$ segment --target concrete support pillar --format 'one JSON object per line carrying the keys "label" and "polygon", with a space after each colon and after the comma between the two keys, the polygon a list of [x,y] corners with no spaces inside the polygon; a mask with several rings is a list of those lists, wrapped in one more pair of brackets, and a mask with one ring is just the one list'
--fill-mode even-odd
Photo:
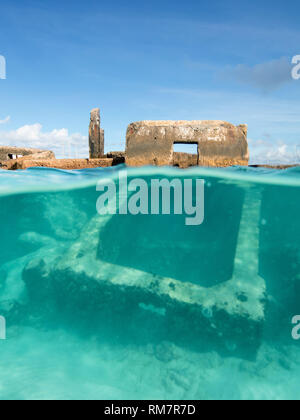
{"label": "concrete support pillar", "polygon": [[90,159],[98,159],[104,157],[104,131],[100,127],[100,109],[96,108],[91,111],[89,130],[89,143]]}

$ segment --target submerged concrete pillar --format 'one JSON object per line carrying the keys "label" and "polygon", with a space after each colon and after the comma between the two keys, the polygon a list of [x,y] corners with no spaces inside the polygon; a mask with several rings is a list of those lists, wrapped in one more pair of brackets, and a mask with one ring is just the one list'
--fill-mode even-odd
{"label": "submerged concrete pillar", "polygon": [[96,108],[91,111],[90,119],[89,132],[89,149],[90,159],[98,159],[104,156],[104,131],[100,127],[100,109]]}

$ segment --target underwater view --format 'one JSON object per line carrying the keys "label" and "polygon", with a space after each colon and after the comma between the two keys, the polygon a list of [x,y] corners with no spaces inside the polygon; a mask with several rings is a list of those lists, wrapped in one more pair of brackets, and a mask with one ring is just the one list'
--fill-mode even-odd
{"label": "underwater view", "polygon": [[[2,242],[0,257],[0,315],[5,321],[5,339],[0,340],[0,400],[87,399],[143,400],[158,399],[174,400],[247,399],[300,399],[300,342],[295,339],[293,320],[300,312],[300,167],[283,170],[237,167],[222,169],[191,168],[185,171],[166,167],[127,168],[122,165],[117,167],[76,171],[36,168],[25,171],[0,171],[0,217]],[[129,180],[142,179],[149,186],[152,179],[177,179],[204,180],[204,223],[188,226],[185,214],[98,214],[99,180],[119,181],[121,171],[126,171]]]}

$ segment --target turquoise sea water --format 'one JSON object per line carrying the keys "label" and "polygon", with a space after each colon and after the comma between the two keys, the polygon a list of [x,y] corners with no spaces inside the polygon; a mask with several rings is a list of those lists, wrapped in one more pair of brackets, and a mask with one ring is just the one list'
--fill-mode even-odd
{"label": "turquoise sea water", "polygon": [[186,171],[170,168],[128,169],[128,179],[143,178],[149,185],[152,178],[205,179],[205,219],[201,226],[185,226],[185,215],[120,215],[98,216],[95,206],[100,193],[96,191],[97,180],[107,178],[118,181],[118,174],[124,167],[78,171],[64,171],[37,168],[14,172],[0,171],[0,214],[1,236],[0,271],[0,315],[7,319],[7,340],[0,340],[0,399],[298,399],[300,395],[300,342],[292,339],[292,318],[300,312],[300,168],[281,171],[245,168],[211,169],[197,168]]}

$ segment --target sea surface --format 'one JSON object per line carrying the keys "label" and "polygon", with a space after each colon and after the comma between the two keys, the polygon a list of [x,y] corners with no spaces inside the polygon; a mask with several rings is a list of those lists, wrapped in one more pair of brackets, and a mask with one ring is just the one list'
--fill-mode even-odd
{"label": "sea surface", "polygon": [[[292,337],[292,320],[300,311],[300,167],[281,171],[238,167],[223,169],[192,168],[186,171],[174,168],[128,168],[121,166],[113,168],[73,171],[39,168],[13,172],[0,170],[0,315],[6,319],[6,340],[0,340],[0,400],[89,399],[275,399],[300,399],[300,342]],[[96,207],[100,194],[96,187],[98,182],[114,181],[118,187],[120,172],[127,171],[128,180],[143,179],[149,187],[152,179],[205,180],[204,222],[198,226],[186,226],[185,215],[98,214]]]}

